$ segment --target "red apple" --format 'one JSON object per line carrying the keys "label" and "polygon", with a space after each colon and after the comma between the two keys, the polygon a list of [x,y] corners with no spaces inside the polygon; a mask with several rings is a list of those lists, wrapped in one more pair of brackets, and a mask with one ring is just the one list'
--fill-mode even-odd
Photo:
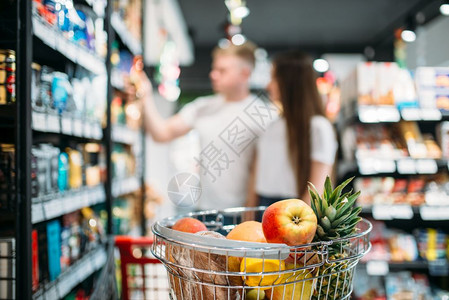
{"label": "red apple", "polygon": [[208,230],[204,223],[196,219],[192,218],[182,218],[175,223],[172,228],[174,230],[190,233],[196,233],[202,231],[206,231]]}
{"label": "red apple", "polygon": [[311,207],[303,201],[298,199],[288,199],[286,200],[278,201],[268,207],[263,214],[262,222],[262,226],[267,242],[272,243],[284,243],[291,246],[301,245],[310,243],[313,239],[317,228],[317,219],[315,214]]}

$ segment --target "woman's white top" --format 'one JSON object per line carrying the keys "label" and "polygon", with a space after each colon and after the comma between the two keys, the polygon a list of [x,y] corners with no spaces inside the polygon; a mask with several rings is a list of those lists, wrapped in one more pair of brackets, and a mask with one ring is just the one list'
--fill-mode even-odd
{"label": "woman's white top", "polygon": [[[289,158],[288,149],[288,144],[285,119],[280,118],[271,124],[259,139],[257,147],[257,157],[256,190],[257,194],[269,197],[298,197],[296,189],[296,184],[294,172]],[[338,145],[335,133],[331,123],[324,116],[313,116],[311,122],[311,160],[330,165],[333,165]]]}

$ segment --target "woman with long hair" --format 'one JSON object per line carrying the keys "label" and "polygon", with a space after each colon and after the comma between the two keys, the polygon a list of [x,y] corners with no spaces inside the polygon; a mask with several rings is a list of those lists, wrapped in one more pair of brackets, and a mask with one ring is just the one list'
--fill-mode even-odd
{"label": "woman with long hair", "polygon": [[290,198],[299,198],[310,203],[307,186],[309,181],[318,188],[323,187],[326,175],[331,175],[338,144],[333,127],[324,114],[323,104],[316,85],[316,74],[313,68],[311,57],[302,52],[287,52],[276,56],[272,62],[271,80],[267,87],[271,100],[281,111],[280,118],[272,123],[258,140],[256,168],[256,181],[255,190],[258,196],[259,205],[269,205],[278,200]]}

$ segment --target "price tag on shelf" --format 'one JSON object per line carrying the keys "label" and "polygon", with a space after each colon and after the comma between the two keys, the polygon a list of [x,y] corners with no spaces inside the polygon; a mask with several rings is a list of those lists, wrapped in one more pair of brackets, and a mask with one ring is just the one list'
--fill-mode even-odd
{"label": "price tag on shelf", "polygon": [[432,276],[448,276],[449,274],[449,265],[447,259],[436,259],[438,260],[428,261],[429,273]]}
{"label": "price tag on shelf", "polygon": [[[89,256],[90,257],[86,257],[86,259],[83,263],[82,268],[80,268],[81,276],[87,277],[94,273],[96,270],[96,269],[92,263],[91,257]],[[84,281],[84,278],[83,279]]]}
{"label": "price tag on shelf", "polygon": [[376,108],[372,106],[359,106],[358,110],[358,114],[359,118],[362,123],[376,123],[380,120],[378,120]]}
{"label": "price tag on shelf", "polygon": [[439,220],[449,220],[449,206],[421,206],[420,209],[420,214],[422,219],[426,221]]}
{"label": "price tag on shelf", "polygon": [[397,108],[393,106],[381,106],[377,108],[377,112],[376,113],[378,117],[380,122],[399,122],[400,120],[400,116],[399,112]]}
{"label": "price tag on shelf", "polygon": [[387,261],[381,261],[371,260],[373,261],[368,261],[366,265],[367,274],[373,276],[384,276],[388,274],[389,272],[389,265]]}
{"label": "price tag on shelf", "polygon": [[43,221],[44,219],[45,221],[45,217],[42,203],[36,203],[32,204],[32,216],[31,214],[32,220],[32,224],[35,224]]}
{"label": "price tag on shelf", "polygon": [[89,194],[88,190],[84,190],[81,192],[82,202],[82,207],[85,207],[90,206],[90,201]]}
{"label": "price tag on shelf", "polygon": [[47,201],[43,203],[44,210],[46,218],[46,219],[50,219],[58,216],[62,214],[63,212],[62,201],[61,203],[60,199],[55,199],[53,200]]}
{"label": "price tag on shelf", "polygon": [[421,109],[421,117],[423,120],[434,121],[438,121],[442,119],[442,115],[440,111],[437,109],[436,109],[425,108]]}
{"label": "price tag on shelf", "polygon": [[388,205],[373,205],[372,210],[373,218],[377,220],[392,220],[393,218],[390,211],[390,206]]}
{"label": "price tag on shelf", "polygon": [[378,173],[394,173],[396,170],[396,164],[394,160],[382,159],[380,159],[376,161],[374,165],[377,174]]}
{"label": "price tag on shelf", "polygon": [[394,205],[390,206],[390,212],[393,218],[396,219],[408,219],[408,220],[413,218],[414,214],[411,206],[406,204],[403,204],[399,205]]}
{"label": "price tag on shelf", "polygon": [[57,285],[53,283],[50,284],[47,284],[45,287],[46,292],[45,294],[45,298],[48,299],[60,299],[57,287]]}
{"label": "price tag on shelf", "polygon": [[422,174],[436,174],[438,171],[438,167],[436,161],[432,159],[420,159],[416,161],[416,167],[417,173]]}
{"label": "price tag on shelf", "polygon": [[403,119],[407,121],[416,121],[421,119],[421,115],[420,110],[419,108],[403,108],[401,111],[402,120]]}
{"label": "price tag on shelf", "polygon": [[[72,284],[72,276],[70,276],[70,272],[67,272],[60,276],[60,277],[58,281],[58,287],[60,296],[63,297],[68,294],[71,290],[73,285]],[[50,298],[48,299],[52,299],[54,298]]]}
{"label": "price tag on shelf", "polygon": [[78,47],[71,42],[69,40],[66,46],[67,57],[74,62],[76,62],[77,61]]}
{"label": "price tag on shelf", "polygon": [[32,115],[32,128],[37,131],[41,131],[45,132],[47,129],[47,121],[46,114],[35,112],[33,112]]}
{"label": "price tag on shelf", "polygon": [[56,115],[48,114],[47,117],[47,130],[48,132],[59,133],[60,131],[60,121],[58,116]]}
{"label": "price tag on shelf", "polygon": [[416,174],[416,172],[415,161],[412,159],[402,159],[397,161],[397,169],[399,174]]}
{"label": "price tag on shelf", "polygon": [[88,121],[87,120],[84,124],[84,137],[88,138],[92,138],[92,123]]}
{"label": "price tag on shelf", "polygon": [[62,126],[61,130],[63,134],[70,135],[72,135],[72,119],[68,117],[62,117],[61,122],[61,126]]}
{"label": "price tag on shelf", "polygon": [[73,136],[74,135],[78,137],[83,137],[83,122],[79,119],[74,119],[73,124],[73,129],[72,127],[73,132]]}

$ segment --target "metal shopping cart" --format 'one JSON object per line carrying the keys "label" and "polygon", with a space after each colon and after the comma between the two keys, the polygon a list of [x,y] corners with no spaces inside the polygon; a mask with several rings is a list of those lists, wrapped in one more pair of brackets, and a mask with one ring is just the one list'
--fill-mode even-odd
{"label": "metal shopping cart", "polygon": [[357,233],[347,238],[292,247],[282,244],[266,244],[245,242],[222,239],[218,234],[194,235],[169,229],[179,218],[188,217],[196,218],[205,223],[209,230],[225,234],[240,222],[260,217],[265,207],[256,208],[236,208],[219,211],[202,211],[165,219],[153,224],[154,241],[151,252],[163,263],[167,271],[170,290],[169,296],[171,300],[199,300],[272,299],[311,299],[315,300],[328,299],[348,299],[352,292],[352,281],[356,264],[370,250],[369,233],[372,227],[368,221],[362,220],[357,226]]}
{"label": "metal shopping cart", "polygon": [[153,243],[153,238],[143,237],[115,236],[115,246],[119,249],[120,255],[121,283],[121,300],[138,299],[161,300],[169,299],[169,288],[165,269],[158,259],[154,258],[149,250]]}

